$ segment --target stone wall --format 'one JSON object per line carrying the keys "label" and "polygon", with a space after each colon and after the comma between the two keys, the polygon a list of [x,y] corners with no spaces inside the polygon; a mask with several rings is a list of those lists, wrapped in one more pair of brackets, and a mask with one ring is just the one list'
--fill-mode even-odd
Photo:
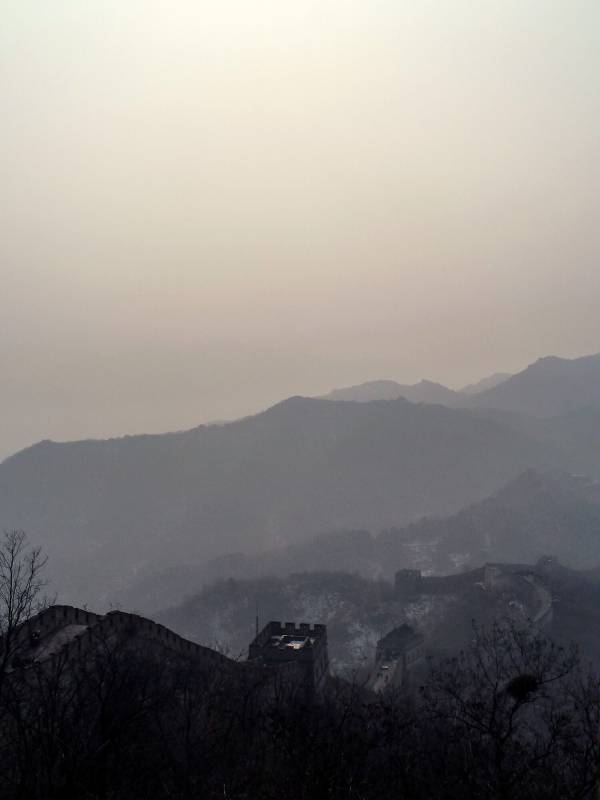
{"label": "stone wall", "polygon": [[313,644],[298,651],[268,651],[276,657],[267,661],[256,658],[243,662],[235,661],[211,649],[185,639],[162,625],[141,616],[120,611],[113,611],[103,616],[70,606],[49,607],[28,620],[17,632],[18,646],[12,667],[18,670],[37,663],[44,669],[60,668],[88,654],[92,655],[108,643],[124,644],[140,652],[157,653],[157,648],[163,649],[166,660],[175,654],[202,668],[208,667],[218,675],[227,674],[245,678],[273,693],[281,687],[297,686],[303,695],[321,690],[328,674],[328,658],[326,626],[317,625],[271,622],[259,635],[250,648],[252,653],[262,649],[273,635],[309,636],[315,640]]}
{"label": "stone wall", "polygon": [[[119,611],[113,611],[103,616],[70,606],[52,606],[31,618],[18,631],[17,647],[28,661],[56,661],[76,657],[87,650],[91,651],[103,641],[113,641],[118,637],[130,638],[136,647],[159,646],[172,653],[219,667],[244,667],[214,650],[184,639],[167,628],[144,617]],[[73,630],[71,636],[54,651],[45,657],[45,651],[51,639],[72,626],[82,626],[81,630]]]}
{"label": "stone wall", "polygon": [[[329,667],[326,625],[316,624],[271,621],[262,629],[249,646],[249,662],[261,662],[267,666],[274,667],[292,663],[300,666],[303,671],[305,685],[312,690],[320,691],[323,687],[329,672]],[[268,647],[272,637],[283,635],[313,638],[314,642],[298,650],[281,649]]]}
{"label": "stone wall", "polygon": [[484,581],[485,566],[462,573],[440,576],[424,576],[417,570],[400,570],[395,577],[395,586],[397,593],[401,596],[410,596],[416,594],[444,594],[462,590],[468,585]]}

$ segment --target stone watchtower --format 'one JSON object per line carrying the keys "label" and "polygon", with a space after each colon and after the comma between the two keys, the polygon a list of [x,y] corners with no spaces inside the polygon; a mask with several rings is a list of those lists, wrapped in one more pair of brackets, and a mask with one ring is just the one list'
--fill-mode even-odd
{"label": "stone watchtower", "polygon": [[308,695],[320,694],[324,688],[329,671],[326,625],[302,623],[271,621],[260,631],[250,645],[248,661],[274,668],[279,668],[293,679],[303,684]]}
{"label": "stone watchtower", "polygon": [[408,625],[404,624],[391,631],[378,642],[377,647],[374,667],[371,673],[368,683],[369,688],[376,692],[381,692],[392,687],[408,686],[411,672],[421,664],[424,658],[424,637]]}

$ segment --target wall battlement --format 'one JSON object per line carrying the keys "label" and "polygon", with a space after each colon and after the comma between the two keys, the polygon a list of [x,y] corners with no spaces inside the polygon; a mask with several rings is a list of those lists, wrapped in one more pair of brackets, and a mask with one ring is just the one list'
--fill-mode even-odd
{"label": "wall battlement", "polygon": [[326,625],[316,624],[270,621],[257,635],[249,647],[248,660],[252,663],[258,663],[268,666],[280,666],[288,664],[296,664],[300,668],[307,693],[321,692],[327,678],[329,666]]}
{"label": "wall battlement", "polygon": [[[17,630],[15,646],[12,650],[12,669],[21,669],[36,665],[44,669],[51,669],[101,651],[108,645],[124,646],[140,653],[158,653],[160,658],[180,657],[202,668],[206,667],[218,674],[241,674],[268,684],[280,678],[289,684],[296,684],[309,696],[322,688],[328,673],[328,658],[326,625],[273,621],[268,624],[250,646],[250,656],[246,662],[235,661],[212,649],[183,638],[166,627],[147,618],[118,610],[101,615],[71,606],[57,605],[43,610],[28,620]],[[280,647],[269,646],[275,638]]]}
{"label": "wall battlement", "polygon": [[242,667],[242,665],[211,649],[185,639],[162,625],[144,617],[120,611],[114,611],[101,615],[71,606],[57,605],[43,610],[25,622],[17,632],[16,663],[21,665],[50,663],[75,657],[86,651],[92,652],[102,642],[130,642],[137,649],[161,647],[170,654],[178,655],[201,663],[223,667]]}
{"label": "wall battlement", "polygon": [[463,573],[435,576],[423,576],[419,570],[399,570],[395,576],[395,588],[397,593],[402,596],[409,596],[417,594],[436,594],[459,590],[470,584],[484,581],[485,573],[485,566]]}
{"label": "wall battlement", "polygon": [[549,556],[539,560],[536,564],[488,562],[483,566],[466,572],[448,575],[434,576],[423,576],[419,570],[402,569],[395,574],[395,587],[397,595],[402,598],[407,599],[423,594],[428,595],[436,595],[457,592],[475,584],[482,584],[487,591],[505,585],[507,580],[527,581],[535,591],[537,606],[532,614],[531,621],[537,627],[544,627],[551,623],[553,618],[553,606],[552,597],[547,587],[548,577],[556,567],[557,561]]}

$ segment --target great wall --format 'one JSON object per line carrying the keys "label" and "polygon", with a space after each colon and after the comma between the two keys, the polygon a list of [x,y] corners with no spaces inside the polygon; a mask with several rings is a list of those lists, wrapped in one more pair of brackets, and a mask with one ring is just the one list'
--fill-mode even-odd
{"label": "great wall", "polygon": [[[555,565],[554,559],[545,558],[533,564],[488,563],[481,567],[461,573],[442,576],[424,576],[419,570],[409,569],[398,570],[395,577],[395,592],[398,599],[408,604],[420,598],[461,595],[477,586],[488,600],[501,593],[525,594],[531,599],[526,610],[526,624],[537,630],[546,629],[553,621],[553,598],[548,586],[548,579]],[[404,624],[390,632],[379,641],[374,664],[366,684],[375,692],[380,692],[392,687],[408,686],[413,673],[423,668],[427,642],[425,638],[410,626]]]}
{"label": "great wall", "polygon": [[103,615],[66,605],[56,605],[45,609],[28,620],[18,631],[22,659],[30,658],[32,662],[39,662],[60,657],[64,658],[81,652],[101,638],[107,638],[117,633],[129,633],[144,641],[150,641],[166,648],[171,652],[224,666],[236,663],[214,650],[187,640],[165,627],[149,619],[137,615],[115,610]]}
{"label": "great wall", "polygon": [[395,589],[398,596],[407,599],[419,595],[442,595],[460,592],[470,586],[479,585],[488,592],[513,582],[523,581],[533,588],[536,599],[530,610],[529,621],[538,628],[542,628],[551,623],[553,616],[552,596],[548,588],[547,582],[555,563],[550,557],[539,560],[536,564],[510,563],[488,563],[481,567],[460,573],[441,576],[423,576],[419,570],[407,569],[399,570],[395,576]]}
{"label": "great wall", "polygon": [[114,650],[124,644],[139,652],[158,654],[163,661],[177,659],[191,663],[196,668],[207,668],[216,676],[250,680],[253,684],[280,685],[294,685],[306,696],[322,691],[329,672],[326,625],[272,621],[268,623],[249,645],[248,660],[234,660],[212,649],[183,638],[166,627],[147,618],[117,610],[102,615],[68,605],[54,605],[43,610],[29,619],[16,630],[11,647],[10,671],[36,667],[49,670],[58,665],[71,664],[105,649]]}
{"label": "great wall", "polygon": [[[55,605],[41,611],[19,627],[15,635],[12,669],[20,669],[37,664],[48,666],[84,656],[104,641],[131,641],[137,650],[150,647],[155,653],[158,647],[171,659],[174,655],[212,669],[219,674],[243,675],[262,679],[276,674],[286,680],[293,681],[311,693],[322,691],[329,673],[326,625],[271,621],[250,641],[247,661],[236,661],[210,648],[188,640],[162,625],[139,615],[116,610],[103,615],[67,605]],[[529,600],[526,610],[528,623],[540,630],[551,624],[553,617],[553,600],[548,585],[548,577],[554,566],[552,559],[542,559],[536,564],[507,564],[491,563],[463,573],[443,576],[422,575],[418,570],[399,570],[395,577],[395,594],[402,603],[409,603],[420,597],[454,595],[470,590],[483,591],[488,598],[500,593],[519,589]],[[406,684],[410,673],[422,664],[427,644],[422,634],[403,624],[389,632],[379,642],[373,668],[368,683],[373,690],[381,691],[390,686]]]}

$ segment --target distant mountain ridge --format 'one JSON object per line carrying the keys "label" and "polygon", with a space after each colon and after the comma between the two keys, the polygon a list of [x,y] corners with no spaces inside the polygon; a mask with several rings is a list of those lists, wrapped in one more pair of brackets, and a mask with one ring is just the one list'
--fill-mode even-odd
{"label": "distant mountain ridge", "polygon": [[473,398],[473,405],[541,417],[549,417],[567,414],[584,408],[600,406],[600,354],[574,359],[567,359],[550,356],[538,360],[519,373],[510,377],[499,385],[480,393]]}
{"label": "distant mountain ridge", "polygon": [[458,393],[473,395],[494,388],[504,382],[511,377],[511,373],[501,372],[497,372],[474,383],[469,384],[460,389]]}
{"label": "distant mountain ridge", "polygon": [[[557,472],[541,473],[535,470],[528,470],[486,499],[444,519],[425,519],[410,525],[403,532],[404,542],[417,558],[423,558],[422,568],[441,572],[472,566],[478,566],[488,561],[533,562],[546,555],[558,557],[561,562],[573,568],[580,569],[600,565],[600,481],[586,477]],[[394,546],[394,535],[390,533],[383,536],[388,548]],[[422,547],[427,543],[432,544],[428,550]]]}
{"label": "distant mountain ridge", "polygon": [[376,380],[353,386],[337,389],[322,397],[324,399],[338,401],[369,402],[379,400],[392,400],[403,398],[414,403],[420,403],[439,404],[454,407],[461,405],[459,394],[441,384],[426,380],[413,385],[403,385],[391,380]]}
{"label": "distant mountain ridge", "polygon": [[254,555],[241,553],[216,559],[196,568],[184,567],[150,576],[118,599],[124,605],[140,603],[149,613],[177,604],[184,595],[190,595],[217,581],[228,579],[257,579],[269,576],[285,577],[295,572],[341,571],[371,579],[384,578],[390,580],[399,568],[418,568],[427,573],[450,574],[481,566],[487,562],[536,563],[542,556],[552,555],[568,567],[580,569],[600,568],[600,481],[556,471],[541,473],[534,470],[527,470],[483,500],[446,517],[424,518],[403,528],[396,528],[372,533],[366,530],[347,530],[318,535],[308,541]]}
{"label": "distant mountain ridge", "polygon": [[393,380],[376,380],[333,390],[321,398],[338,401],[368,402],[376,400],[392,400],[401,397],[414,403],[424,403],[445,405],[449,407],[460,407],[468,404],[469,400],[461,395],[474,395],[495,387],[509,378],[511,374],[498,372],[482,379],[477,383],[469,384],[457,392],[439,383],[424,379],[417,383],[408,385],[399,383]]}
{"label": "distant mountain ridge", "polygon": [[[421,399],[418,404],[402,399],[349,402],[293,397],[257,415],[227,424],[199,427],[183,433],[66,443],[42,442],[0,463],[0,526],[24,529],[50,555],[50,572],[66,601],[105,607],[117,593],[158,570],[203,563],[233,553],[251,554],[305,542],[324,531],[400,528],[425,516],[447,517],[477,503],[528,468],[583,472],[600,479],[600,355],[581,359],[543,359],[491,389],[472,395],[459,395],[464,408],[448,408],[458,394],[427,381],[417,384]],[[451,397],[446,406],[439,397]]]}
{"label": "distant mountain ridge", "polygon": [[50,554],[50,572],[70,602],[89,602],[101,607],[121,587],[158,568],[197,563],[232,552],[256,552],[284,544],[305,541],[322,531],[344,528],[378,529],[404,524],[428,514],[449,514],[487,495],[528,467],[548,468],[565,466],[561,442],[550,442],[475,411],[449,409],[439,405],[415,405],[403,399],[385,402],[345,403],[295,397],[251,418],[220,426],[201,427],[184,433],[59,444],[45,442],[15,455],[0,465],[0,521],[4,528],[22,528]]}
{"label": "distant mountain ridge", "polygon": [[446,405],[451,408],[480,408],[510,412],[544,418],[565,415],[587,408],[600,408],[600,354],[573,359],[569,359],[552,356],[541,358],[517,374],[497,373],[477,383],[468,385],[460,391],[454,391],[440,384],[429,381],[422,381],[414,385],[403,385],[394,381],[380,380],[338,389],[327,394],[324,399],[363,402],[394,399],[401,396],[412,402]]}

